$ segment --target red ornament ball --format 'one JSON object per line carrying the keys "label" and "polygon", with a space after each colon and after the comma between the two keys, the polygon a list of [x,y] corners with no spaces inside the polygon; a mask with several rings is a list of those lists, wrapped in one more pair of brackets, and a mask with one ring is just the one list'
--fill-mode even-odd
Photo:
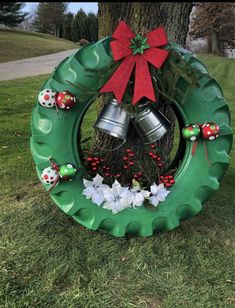
{"label": "red ornament ball", "polygon": [[203,124],[201,129],[202,131],[203,140],[204,139],[210,141],[212,141],[216,139],[219,135],[220,131],[219,125],[213,122],[206,122],[208,123]]}
{"label": "red ornament ball", "polygon": [[64,92],[59,92],[56,98],[56,103],[60,109],[68,110],[74,107],[76,102],[76,99],[74,95],[68,91],[62,91]]}

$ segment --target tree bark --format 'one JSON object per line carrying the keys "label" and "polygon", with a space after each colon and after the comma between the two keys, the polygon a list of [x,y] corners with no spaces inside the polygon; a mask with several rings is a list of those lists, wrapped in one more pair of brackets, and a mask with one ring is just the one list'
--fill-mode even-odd
{"label": "tree bark", "polygon": [[219,46],[218,37],[218,33],[215,31],[213,31],[211,35],[211,45],[212,53],[216,55],[219,55]]}
{"label": "tree bark", "polygon": [[211,52],[216,55],[220,56],[224,56],[224,47],[222,41],[220,39],[219,33],[215,31],[213,31],[211,35]]}
{"label": "tree bark", "polygon": [[[172,2],[168,3],[160,2],[99,2],[98,18],[99,20],[99,39],[106,37],[107,35],[111,35],[117,26],[119,21],[122,20],[126,22],[132,29],[135,34],[142,31],[148,32],[161,25],[164,26],[169,40],[174,41],[182,45],[185,45],[189,24],[189,16],[194,4],[185,2],[179,3]],[[159,108],[172,123],[171,129],[161,140],[157,142],[157,146],[161,149],[161,155],[165,166],[169,161],[169,154],[173,146],[173,141],[175,117],[174,113],[171,108],[159,102],[158,104]],[[141,147],[143,147],[143,143],[139,143],[136,139],[138,139],[134,128],[131,124],[126,146],[131,147],[137,151]],[[104,148],[110,149],[117,145],[109,136],[98,133],[95,143],[102,146]],[[115,151],[115,160],[120,162],[124,153],[120,150],[117,151]],[[101,98],[98,108],[98,112],[100,112],[104,102]],[[102,152],[103,157],[110,157],[109,153]],[[98,150],[95,144],[95,150]]]}
{"label": "tree bark", "polygon": [[149,31],[161,25],[165,27],[169,40],[173,40],[182,45],[185,44],[189,23],[189,17],[194,3],[183,2],[179,3],[171,2],[167,3],[161,2],[118,2],[114,3],[108,2],[99,2],[98,19],[99,17],[99,38],[102,38],[113,33],[120,19],[125,21],[132,28],[134,32],[138,32],[145,28],[149,30]]}
{"label": "tree bark", "polygon": [[212,53],[212,43],[210,35],[208,38],[207,36],[207,53],[210,53],[208,54]]}

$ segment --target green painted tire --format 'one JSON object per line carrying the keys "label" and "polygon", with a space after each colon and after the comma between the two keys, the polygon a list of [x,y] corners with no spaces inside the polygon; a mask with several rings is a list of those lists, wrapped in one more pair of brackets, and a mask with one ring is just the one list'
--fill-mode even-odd
{"label": "green painted tire", "polygon": [[[174,108],[183,125],[190,123],[204,123],[210,121],[217,122],[221,129],[220,137],[214,141],[207,144],[211,165],[205,160],[203,141],[199,141],[195,156],[191,157],[192,143],[186,142],[183,158],[175,176],[176,184],[170,188],[171,192],[168,196],[166,201],[159,204],[157,208],[151,211],[143,207],[136,209],[127,209],[117,214],[93,204],[91,200],[87,200],[82,194],[84,188],[82,180],[83,176],[82,172],[78,172],[76,178],[71,182],[60,182],[52,191],[50,195],[59,208],[82,225],[92,230],[103,230],[117,237],[121,237],[129,233],[134,233],[140,236],[151,236],[155,230],[167,231],[178,227],[181,220],[189,219],[198,213],[202,208],[202,204],[209,199],[214,192],[219,188],[219,181],[227,169],[229,161],[229,154],[232,143],[232,130],[230,126],[230,115],[228,107],[223,96],[221,88],[214,78],[208,74],[206,67],[193,55],[174,43],[170,43],[169,48],[177,52],[194,68],[203,73],[198,81],[199,87],[190,90],[187,83],[183,78],[179,78],[175,86],[184,93],[183,97],[178,96]],[[42,170],[49,166],[48,158],[52,158],[60,165],[68,162],[75,165],[78,169],[83,168],[77,144],[78,134],[82,120],[87,110],[94,100],[101,86],[106,83],[110,76],[108,68],[114,63],[109,45],[110,37],[94,43],[90,43],[62,61],[54,70],[48,80],[43,84],[42,89],[50,88],[56,91],[68,90],[81,99],[71,111],[61,111],[57,114],[54,108],[50,109],[42,107],[37,101],[32,113],[30,145],[38,176],[41,180]],[[77,88],[66,82],[66,80],[83,87]],[[97,69],[103,70],[102,77],[97,73]],[[43,183],[45,189],[49,190],[50,186]],[[179,153],[183,145],[179,144]],[[168,69],[166,64],[162,69]]]}

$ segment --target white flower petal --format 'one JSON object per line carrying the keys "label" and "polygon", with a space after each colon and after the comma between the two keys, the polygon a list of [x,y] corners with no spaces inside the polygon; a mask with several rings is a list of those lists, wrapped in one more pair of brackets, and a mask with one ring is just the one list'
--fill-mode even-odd
{"label": "white flower petal", "polygon": [[133,206],[141,206],[144,201],[144,199],[145,199],[143,194],[140,192],[138,193],[136,193],[132,198]]}
{"label": "white flower petal", "polygon": [[157,206],[159,202],[158,198],[154,196],[153,196],[149,198],[150,204],[155,205],[153,206]]}
{"label": "white flower petal", "polygon": [[165,191],[164,184],[162,183],[158,185],[158,190],[164,189]]}
{"label": "white flower petal", "polygon": [[158,186],[154,183],[154,184],[150,186],[150,190],[153,195],[155,195],[156,194],[158,190]]}
{"label": "white flower petal", "polygon": [[91,187],[88,187],[83,190],[83,194],[89,198],[91,198],[96,192],[93,186],[89,186]]}
{"label": "white flower petal", "polygon": [[93,181],[89,181],[85,179],[83,179],[83,183],[85,187],[88,187],[93,186]]}
{"label": "white flower petal", "polygon": [[127,197],[131,195],[131,193],[128,187],[121,187],[123,188],[119,189],[119,196],[122,197]]}
{"label": "white flower petal", "polygon": [[102,193],[99,193],[95,194],[92,198],[92,202],[100,206],[104,200],[104,197]]}
{"label": "white flower petal", "polygon": [[112,192],[112,189],[108,188],[105,188],[103,191],[103,195],[105,200],[109,202],[113,202],[115,198],[115,197]]}
{"label": "white flower petal", "polygon": [[95,186],[99,186],[102,185],[103,179],[103,177],[98,174],[93,178],[93,182]]}
{"label": "white flower petal", "polygon": [[102,184],[98,187],[101,188],[102,188],[102,190],[106,188],[111,188],[106,184]]}

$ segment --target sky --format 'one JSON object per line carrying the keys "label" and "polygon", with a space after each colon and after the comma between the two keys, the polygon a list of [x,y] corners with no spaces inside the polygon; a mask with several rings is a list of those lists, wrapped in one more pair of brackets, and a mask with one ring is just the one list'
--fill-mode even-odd
{"label": "sky", "polygon": [[[98,3],[96,2],[69,2],[68,5],[68,11],[72,12],[73,13],[77,13],[77,12],[81,7],[86,13],[90,12],[97,13],[98,11]],[[23,11],[28,12],[33,12],[36,8],[38,3],[36,2],[25,2],[25,6],[23,9]]]}

